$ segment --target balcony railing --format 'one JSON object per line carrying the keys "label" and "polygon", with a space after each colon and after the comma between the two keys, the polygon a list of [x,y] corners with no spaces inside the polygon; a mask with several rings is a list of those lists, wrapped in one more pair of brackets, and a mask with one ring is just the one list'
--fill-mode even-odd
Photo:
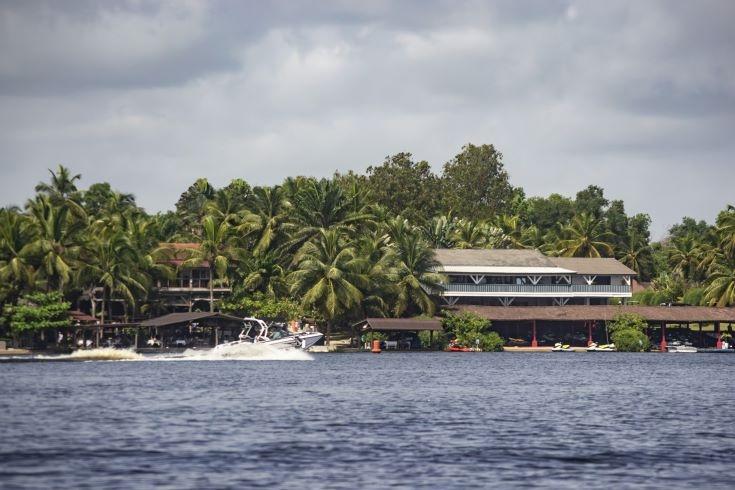
{"label": "balcony railing", "polygon": [[556,293],[631,293],[631,286],[623,285],[580,285],[576,284],[570,285],[535,285],[495,284],[481,284],[477,285],[473,284],[455,283],[445,285],[445,292],[456,293],[528,293],[526,294]]}
{"label": "balcony railing", "polygon": [[[210,279],[192,279],[178,278],[173,280],[161,281],[158,284],[158,289],[209,289]],[[229,290],[230,287],[215,283],[213,288],[216,290]]]}

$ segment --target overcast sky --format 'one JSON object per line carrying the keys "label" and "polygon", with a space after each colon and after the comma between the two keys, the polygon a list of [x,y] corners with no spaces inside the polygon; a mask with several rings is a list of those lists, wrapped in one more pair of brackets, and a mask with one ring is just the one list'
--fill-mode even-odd
{"label": "overcast sky", "polygon": [[101,180],[134,195],[148,211],[170,209],[189,184],[202,175],[218,186],[240,177],[254,185],[278,183],[288,175],[328,176],[336,170],[360,170],[404,150],[430,162],[436,171],[466,143],[493,143],[502,153],[513,184],[522,186],[528,195],[573,194],[590,183],[604,187],[607,197],[625,199],[627,211],[651,214],[655,239],[684,215],[712,221],[720,209],[735,200],[735,2],[687,1],[515,1],[500,2],[418,1],[154,2],[0,1],[0,204],[23,204],[38,181],[47,179],[47,169],[62,163],[83,174],[83,187]]}

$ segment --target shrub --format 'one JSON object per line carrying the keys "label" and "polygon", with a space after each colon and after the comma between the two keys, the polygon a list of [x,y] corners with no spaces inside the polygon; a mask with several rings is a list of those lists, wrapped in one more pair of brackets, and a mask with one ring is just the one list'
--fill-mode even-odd
{"label": "shrub", "polygon": [[295,301],[288,299],[276,299],[259,292],[251,295],[238,298],[234,298],[221,304],[221,310],[225,313],[231,313],[275,320],[293,320],[297,319],[304,314],[299,304]]}
{"label": "shrub", "polygon": [[640,332],[645,332],[647,324],[644,318],[639,315],[631,313],[624,313],[616,316],[612,322],[608,323],[608,330],[612,333],[617,331],[629,329]]}
{"label": "shrub", "polygon": [[71,303],[64,301],[61,293],[55,292],[46,293],[38,292],[24,295],[15,306],[5,305],[3,314],[13,332],[34,331],[56,328],[62,328],[71,325],[68,313]]}
{"label": "shrub", "polygon": [[469,347],[474,347],[479,344],[480,348],[484,351],[503,351],[504,340],[495,332],[489,330],[491,326],[491,322],[473,313],[468,312],[464,312],[459,314],[447,316],[442,322],[446,332],[455,338],[458,344]]}
{"label": "shrub", "polygon": [[650,347],[650,342],[647,336],[640,331],[633,328],[624,328],[615,331],[611,336],[611,339],[614,343],[618,351],[625,352],[640,352],[647,351]]}
{"label": "shrub", "polygon": [[686,290],[682,298],[682,302],[688,305],[698,306],[704,304],[704,300],[705,288],[696,287]]}

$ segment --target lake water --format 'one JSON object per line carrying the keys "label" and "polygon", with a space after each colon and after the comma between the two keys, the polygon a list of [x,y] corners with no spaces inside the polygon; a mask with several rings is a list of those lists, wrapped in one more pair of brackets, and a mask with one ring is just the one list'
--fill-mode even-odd
{"label": "lake water", "polygon": [[225,488],[512,487],[683,487],[730,488],[735,484],[735,434],[732,427],[734,355],[711,354],[467,353],[387,353],[374,354],[315,354],[310,361],[183,360],[179,362],[146,361],[0,363],[0,488]]}

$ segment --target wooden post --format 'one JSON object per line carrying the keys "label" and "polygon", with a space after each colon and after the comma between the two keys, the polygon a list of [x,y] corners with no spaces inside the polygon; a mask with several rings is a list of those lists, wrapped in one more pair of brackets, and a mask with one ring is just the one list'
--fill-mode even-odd
{"label": "wooden post", "polygon": [[215,341],[215,346],[219,344],[219,335],[218,328],[216,327],[214,327]]}
{"label": "wooden post", "polygon": [[590,346],[593,342],[592,329],[593,321],[589,321],[587,322],[588,330],[588,346]]}
{"label": "wooden post", "polygon": [[722,340],[720,328],[720,324],[719,322],[715,322],[714,326],[717,340],[716,343],[716,348],[718,349],[722,349]]}
{"label": "wooden post", "polygon": [[138,346],[139,330],[137,327],[135,331],[134,344],[134,349],[136,349],[137,351]]}
{"label": "wooden post", "polygon": [[665,331],[666,327],[665,322],[661,322],[661,334],[660,351],[662,352],[666,352],[667,350],[667,344],[665,335]]}
{"label": "wooden post", "polygon": [[535,348],[538,347],[537,337],[536,326],[536,320],[532,320],[532,334],[531,347]]}

